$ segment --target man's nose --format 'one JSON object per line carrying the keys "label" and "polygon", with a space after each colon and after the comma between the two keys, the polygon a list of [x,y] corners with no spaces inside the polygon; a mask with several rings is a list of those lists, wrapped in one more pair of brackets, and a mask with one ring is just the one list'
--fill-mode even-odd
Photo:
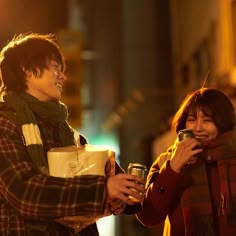
{"label": "man's nose", "polygon": [[63,81],[67,80],[67,77],[64,72],[60,72],[59,74],[59,78],[63,80]]}

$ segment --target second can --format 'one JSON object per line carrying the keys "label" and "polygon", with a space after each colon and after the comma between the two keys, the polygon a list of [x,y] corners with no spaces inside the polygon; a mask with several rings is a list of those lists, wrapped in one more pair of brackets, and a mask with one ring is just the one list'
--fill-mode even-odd
{"label": "second can", "polygon": [[[138,176],[144,179],[146,179],[147,171],[147,170],[146,166],[138,163],[130,163],[128,167],[127,172],[129,174]],[[135,198],[131,196],[129,196],[130,199],[135,202],[140,202],[140,200]]]}

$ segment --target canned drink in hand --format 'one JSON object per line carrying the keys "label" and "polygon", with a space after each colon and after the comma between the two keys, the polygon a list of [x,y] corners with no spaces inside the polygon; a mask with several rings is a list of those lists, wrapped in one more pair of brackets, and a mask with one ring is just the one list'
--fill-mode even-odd
{"label": "canned drink in hand", "polygon": [[180,131],[179,129],[178,136],[178,140],[181,141],[185,139],[190,137],[193,138],[194,138],[194,134],[192,130],[190,129],[181,129]]}
{"label": "canned drink in hand", "polygon": [[[187,138],[195,138],[193,131],[190,129],[181,129],[180,131],[179,129],[178,136],[178,141],[181,141]],[[199,146],[197,146],[192,149],[195,150],[201,147]],[[192,157],[196,157],[199,155],[195,155]]]}
{"label": "canned drink in hand", "polygon": [[[147,171],[147,170],[146,166],[138,163],[129,163],[129,165],[127,171],[128,174],[135,175],[140,177],[144,179],[144,180],[146,179]],[[135,198],[131,196],[129,196],[130,199],[135,202],[140,202],[140,200]],[[136,183],[141,185],[139,186],[143,186],[144,185],[138,182]],[[133,191],[137,191],[135,190],[133,189]]]}

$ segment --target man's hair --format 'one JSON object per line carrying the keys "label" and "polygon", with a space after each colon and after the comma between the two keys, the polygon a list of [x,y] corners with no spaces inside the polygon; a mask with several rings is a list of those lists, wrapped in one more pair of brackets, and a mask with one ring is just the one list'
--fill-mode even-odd
{"label": "man's hair", "polygon": [[227,131],[233,130],[235,127],[235,112],[233,104],[230,100],[224,93],[217,89],[211,88],[202,88],[192,93],[191,93],[185,98],[180,107],[174,116],[172,122],[172,128],[176,130],[177,134],[180,130],[185,128],[187,117],[190,111],[195,115],[199,110],[203,112],[203,114],[210,117],[217,128],[219,133],[223,133]]}
{"label": "man's hair", "polygon": [[25,80],[26,75],[26,71],[30,71],[35,75],[40,75],[48,66],[50,60],[54,60],[62,66],[62,70],[66,69],[65,68],[65,64],[63,56],[61,52],[53,34],[47,34],[27,33],[25,34],[15,35],[11,41],[3,48],[0,54],[0,67],[1,83],[0,94],[10,91],[20,92],[24,92],[27,88]]}

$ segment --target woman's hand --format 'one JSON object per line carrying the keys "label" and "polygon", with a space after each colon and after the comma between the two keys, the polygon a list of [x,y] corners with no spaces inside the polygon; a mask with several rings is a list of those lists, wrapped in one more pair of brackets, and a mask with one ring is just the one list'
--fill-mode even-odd
{"label": "woman's hand", "polygon": [[130,198],[129,200],[129,195],[137,199],[141,202],[143,199],[145,192],[145,180],[140,177],[137,176],[124,173],[120,173],[120,174],[110,177],[107,182],[108,196],[108,201],[112,201],[114,199],[118,199],[125,203],[129,205],[133,205],[134,203]]}
{"label": "woman's hand", "polygon": [[197,154],[202,152],[204,150],[201,148],[197,148],[196,150],[196,147],[200,145],[199,141],[194,138],[188,138],[176,143],[175,149],[172,154],[171,158],[170,163],[171,168],[176,172],[179,173],[186,164],[192,164],[196,162],[197,161],[196,156]]}

